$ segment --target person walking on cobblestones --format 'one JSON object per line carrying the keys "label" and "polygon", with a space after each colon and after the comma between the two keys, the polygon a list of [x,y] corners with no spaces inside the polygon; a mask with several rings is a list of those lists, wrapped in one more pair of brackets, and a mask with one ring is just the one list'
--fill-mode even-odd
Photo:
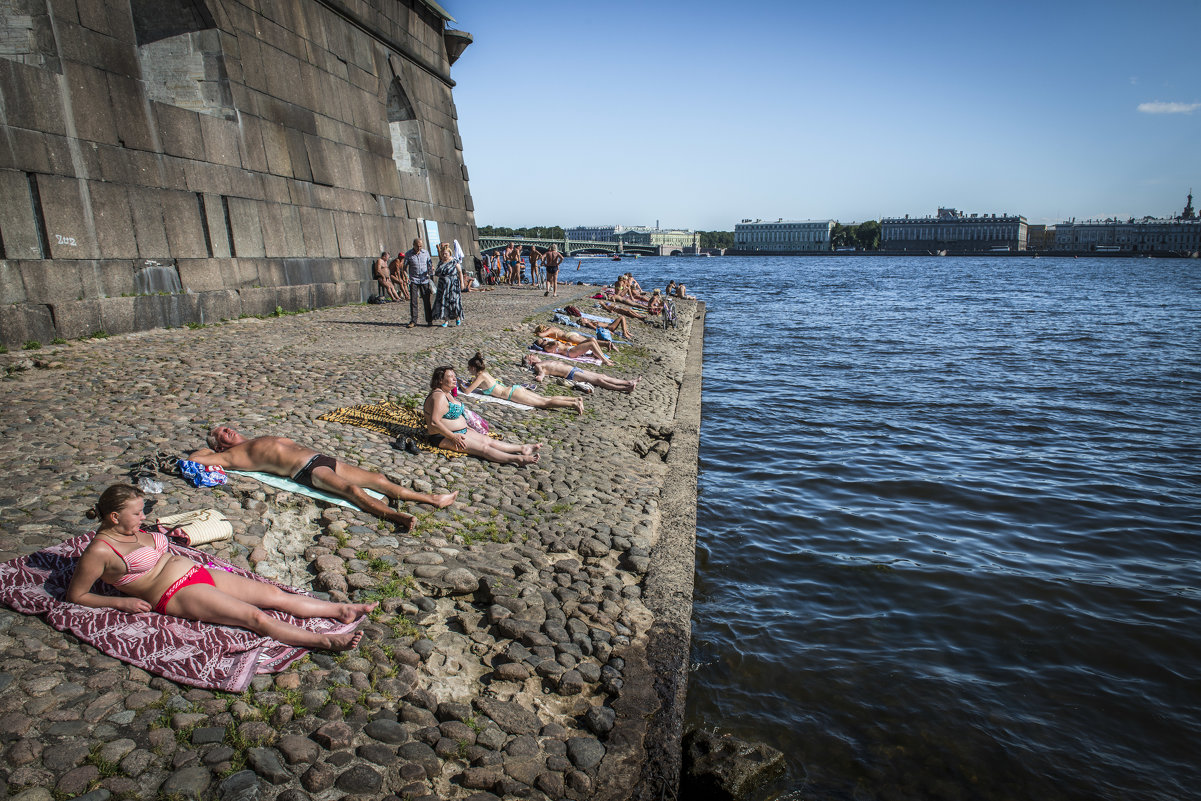
{"label": "person walking on cobblestones", "polygon": [[558,281],[558,272],[563,260],[563,255],[557,250],[557,245],[552,243],[549,249],[545,255],[544,263],[546,276],[546,291],[543,295],[552,295],[557,297]]}
{"label": "person walking on cobblestones", "polygon": [[435,271],[438,280],[436,300],[434,306],[434,319],[442,319],[441,327],[446,327],[453,320],[455,325],[461,325],[463,321],[463,313],[461,299],[462,276],[461,262],[453,256],[451,244],[443,242],[438,249],[439,261]]}
{"label": "person walking on cobblestones", "polygon": [[432,309],[430,275],[430,254],[424,250],[422,239],[419,237],[413,240],[413,247],[405,253],[404,262],[408,274],[410,309],[410,321],[407,327],[411,328],[417,326],[418,308],[418,299],[423,304],[427,327],[432,325],[433,316]]}

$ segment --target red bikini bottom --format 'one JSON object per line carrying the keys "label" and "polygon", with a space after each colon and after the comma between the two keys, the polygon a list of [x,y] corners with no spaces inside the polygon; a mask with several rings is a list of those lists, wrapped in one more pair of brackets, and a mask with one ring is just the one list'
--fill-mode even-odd
{"label": "red bikini bottom", "polygon": [[206,584],[215,587],[215,582],[207,569],[198,565],[195,565],[166,590],[154,607],[155,611],[166,615],[166,607],[171,598],[180,590],[188,586],[198,584]]}

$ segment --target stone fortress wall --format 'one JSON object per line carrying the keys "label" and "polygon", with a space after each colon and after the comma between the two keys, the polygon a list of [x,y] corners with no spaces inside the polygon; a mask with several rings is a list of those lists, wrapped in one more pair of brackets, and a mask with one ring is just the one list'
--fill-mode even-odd
{"label": "stone fortress wall", "polygon": [[369,267],[379,252],[404,250],[419,232],[419,220],[435,221],[442,241],[456,239],[471,253],[477,236],[452,91],[443,11],[420,0],[0,0],[0,341],[8,345],[133,331],[364,301],[374,290]]}

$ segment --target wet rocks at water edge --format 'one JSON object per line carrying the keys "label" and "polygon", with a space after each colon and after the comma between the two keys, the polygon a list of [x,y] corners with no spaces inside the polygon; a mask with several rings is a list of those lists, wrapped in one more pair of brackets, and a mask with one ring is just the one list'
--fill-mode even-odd
{"label": "wet rocks at water edge", "polygon": [[784,756],[781,752],[765,744],[746,741],[727,734],[722,734],[698,728],[689,732],[684,738],[684,762],[680,790],[680,798],[701,801],[748,801],[757,791],[784,775],[786,768]]}

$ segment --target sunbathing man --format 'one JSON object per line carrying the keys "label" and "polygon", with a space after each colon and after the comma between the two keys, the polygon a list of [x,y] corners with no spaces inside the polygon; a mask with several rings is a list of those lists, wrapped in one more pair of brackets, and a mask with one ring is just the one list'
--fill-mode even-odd
{"label": "sunbathing man", "polygon": [[390,522],[407,531],[412,527],[414,518],[369,495],[363,488],[370,488],[394,500],[425,503],[439,508],[448,506],[456,499],[458,492],[435,495],[415,492],[393,482],[381,474],[365,470],[334,459],[282,437],[266,436],[249,439],[229,426],[219,425],[211,430],[207,440],[210,447],[199,450],[189,456],[192,461],[234,470],[264,472],[289,478],[307,487],[329,492],[352,502],[360,509]]}
{"label": "sunbathing man", "polygon": [[522,358],[522,366],[530,369],[538,382],[543,382],[550,376],[560,377],[570,381],[585,382],[608,390],[631,393],[642,377],[631,380],[616,378],[551,360],[544,361],[534,354],[530,354]]}

